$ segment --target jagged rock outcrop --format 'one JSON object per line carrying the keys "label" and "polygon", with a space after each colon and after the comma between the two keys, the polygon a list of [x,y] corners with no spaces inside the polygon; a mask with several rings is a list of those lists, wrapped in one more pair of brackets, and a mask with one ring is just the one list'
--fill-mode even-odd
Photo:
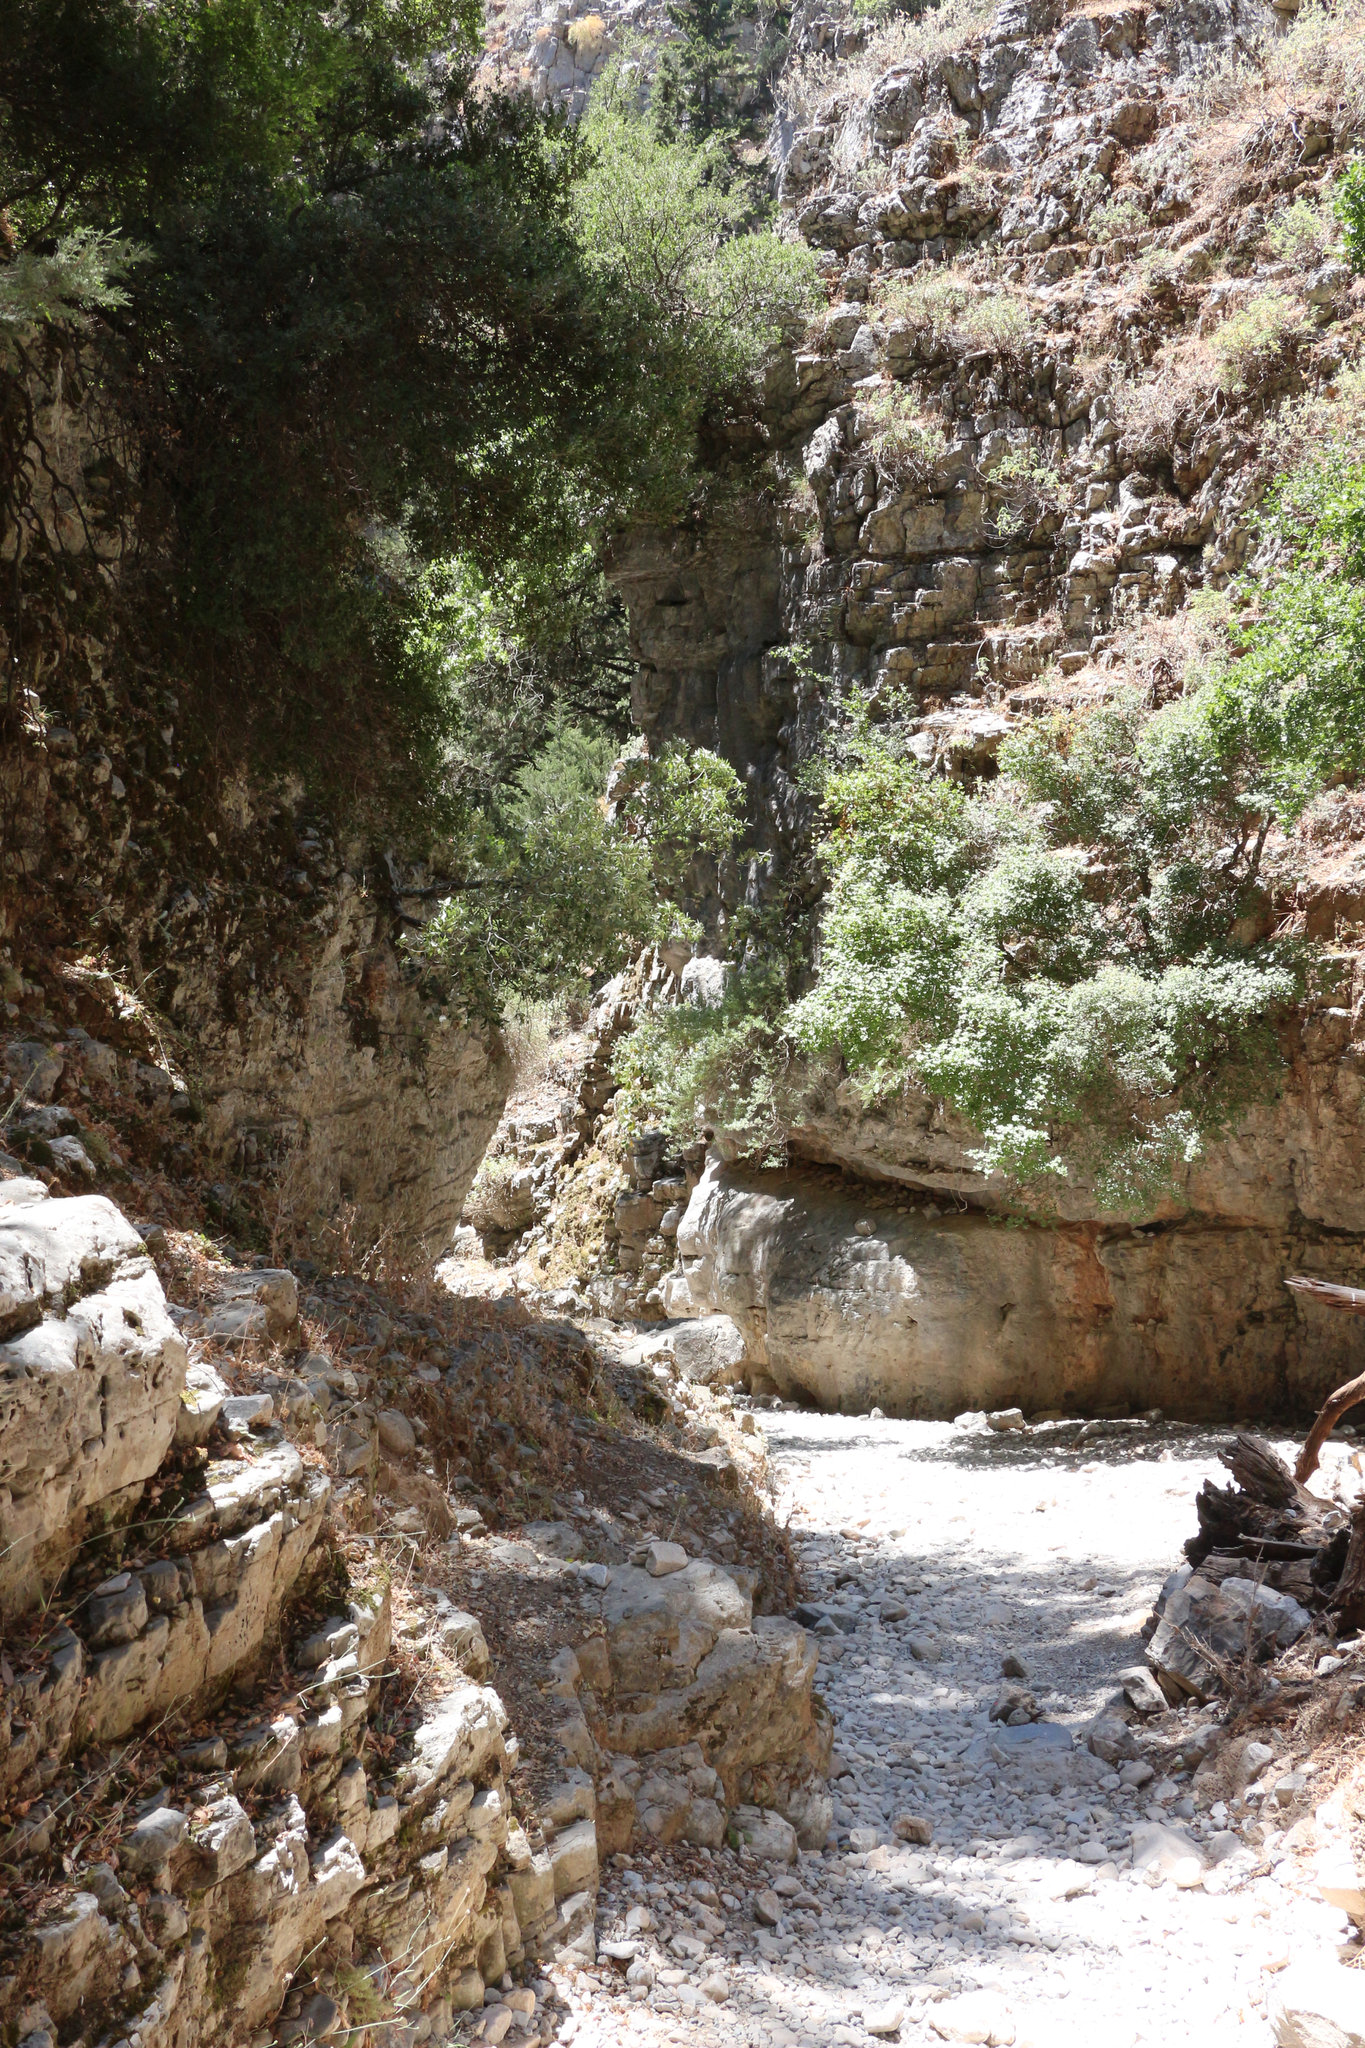
{"label": "jagged rock outcrop", "polygon": [[[799,914],[819,904],[816,807],[801,777],[848,687],[910,719],[910,747],[926,768],[964,782],[992,775],[1001,738],[1030,717],[1129,683],[1160,701],[1174,674],[1170,658],[1129,638],[1141,621],[1174,619],[1192,591],[1221,585],[1246,559],[1254,509],[1274,467],[1263,425],[1283,399],[1323,388],[1358,348],[1358,292],[1343,265],[1285,262],[1265,230],[1292,195],[1316,202],[1353,146],[1355,111],[1326,72],[1311,72],[1292,121],[1267,112],[1248,145],[1208,121],[1189,82],[1208,64],[1264,61],[1285,22],[1240,0],[1125,8],[1095,21],[1048,0],[1006,5],[953,46],[930,26],[902,30],[903,55],[875,73],[878,30],[855,28],[856,68],[789,66],[773,141],[789,221],[817,253],[832,305],[768,383],[763,419],[773,474],[737,517],[625,537],[613,563],[641,660],[634,710],[653,742],[678,736],[722,750],[744,772],[752,802],[748,859],[729,862],[704,913],[719,940],[741,902]],[[1350,935],[1360,904],[1359,859],[1336,850],[1276,885],[1274,912],[1341,950],[1286,1031],[1283,1090],[1188,1170],[1183,1201],[1158,1204],[1135,1225],[1108,1212],[1082,1183],[1058,1189],[1055,1221],[1002,1225],[1016,1192],[973,1162],[976,1133],[910,1088],[872,1100],[837,1074],[789,1088],[787,1174],[741,1171],[726,1133],[678,1228],[679,1273],[661,1287],[670,1314],[730,1313],[746,1334],[751,1369],[824,1404],[940,1414],[975,1406],[1167,1408],[1188,1415],[1310,1407],[1350,1368],[1348,1336],[1281,1287],[1295,1266],[1349,1278],[1365,1250],[1360,1170],[1362,983]],[[887,433],[888,407],[901,406],[911,449]],[[1255,338],[1274,313],[1275,345]]]}
{"label": "jagged rock outcrop", "polygon": [[[515,2015],[526,2046],[552,2039],[555,2017],[531,1982],[541,1961],[594,1958],[600,1856],[615,1846],[721,1842],[729,1830],[764,1840],[766,1855],[822,1844],[830,1823],[828,1717],[813,1689],[816,1650],[798,1622],[753,1611],[760,1569],[688,1557],[673,1543],[643,1546],[639,1563],[584,1564],[581,1525],[528,1524],[522,1540],[490,1536],[459,1457],[471,1388],[489,1390],[516,1357],[523,1404],[529,1375],[539,1370],[564,1414],[569,1355],[591,1376],[593,1354],[569,1327],[476,1324],[459,1343],[423,1312],[400,1324],[366,1299],[362,1283],[319,1282],[303,1291],[288,1268],[208,1269],[191,1308],[168,1305],[145,1239],[104,1196],[54,1198],[31,1178],[0,1179],[0,1854],[22,1890],[22,1909],[0,1901],[0,2034],[148,2048],[285,2048],[344,2028],[358,2044],[450,2040],[457,2014],[489,2005],[494,2040]],[[452,1573],[468,1572],[472,1599],[486,1569],[506,1574],[493,1613],[514,1622],[546,1589],[565,1598],[566,1636],[538,1685],[564,1705],[543,1755],[523,1760],[477,1615],[451,1599]],[[712,1515],[739,1481],[733,1460],[700,1453]],[[508,1630],[494,1637],[503,1692],[527,1682]],[[543,1790],[534,1799],[513,1773],[531,1761]],[[637,1557],[613,1532],[608,1555]],[[727,1523],[712,1539],[733,1558]]]}
{"label": "jagged rock outcrop", "polygon": [[[0,1673],[0,1803],[10,1809],[3,1850],[11,1870],[58,1872],[24,1932],[5,1924],[0,2023],[16,2038],[140,2039],[149,2048],[309,2039],[356,2014],[409,2013],[433,2041],[534,1943],[559,1931],[552,1886],[510,1882],[532,1852],[510,1819],[505,1780],[516,1754],[498,1695],[454,1671],[428,1684],[403,1742],[380,1736],[377,1719],[392,1630],[387,1579],[353,1546],[346,1593],[337,1596],[338,1536],[326,1518],[333,1483],[321,1459],[303,1456],[254,1397],[255,1435],[240,1416],[234,1456],[212,1460],[176,1441],[186,1382],[186,1350],[138,1233],[100,1196],[50,1200],[40,1183],[8,1180],[0,1210],[0,1298],[7,1339],[0,1347],[0,1601],[7,1618],[6,1660]],[[246,1309],[288,1317],[288,1275],[256,1274]],[[76,1838],[71,1803],[81,1806],[80,1854],[59,1859]],[[191,1439],[204,1417],[190,1390]],[[113,1556],[121,1568],[101,1578],[99,1560]]]}

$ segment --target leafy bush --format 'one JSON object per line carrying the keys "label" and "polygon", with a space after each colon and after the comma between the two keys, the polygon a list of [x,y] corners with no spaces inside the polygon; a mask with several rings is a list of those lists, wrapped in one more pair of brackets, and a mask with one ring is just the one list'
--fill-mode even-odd
{"label": "leafy bush", "polygon": [[899,489],[911,488],[927,480],[949,445],[941,424],[924,416],[909,393],[901,386],[893,384],[860,394],[858,409],[861,434],[885,480]]}
{"label": "leafy bush", "polygon": [[1092,240],[1104,244],[1131,237],[1141,232],[1147,224],[1148,212],[1134,199],[1120,195],[1104,200],[1092,210],[1085,223],[1087,232]]}
{"label": "leafy bush", "polygon": [[1060,488],[1060,473],[1037,448],[1025,441],[1009,448],[989,474],[990,486],[1005,499],[990,524],[996,538],[1008,540],[1031,530],[1049,513],[1056,510]]}
{"label": "leafy bush", "polygon": [[983,1134],[977,1162],[1036,1189],[1048,1177],[1083,1171],[1112,1206],[1140,1205],[1263,1087],[1274,1066],[1270,1015],[1295,989],[1292,968],[1270,949],[1239,946],[1232,935],[1256,880],[1251,856],[1227,862],[1224,837],[1238,804],[1227,790],[1221,807],[1203,784],[1173,808],[1144,778],[1144,716],[1136,699],[1028,727],[1001,749],[1001,778],[973,796],[928,779],[912,762],[876,755],[830,779],[825,801],[836,826],[827,848],[832,877],[823,926],[819,978],[786,1019],[797,1047],[812,1057],[838,1053],[872,1092],[899,1087],[906,1077],[949,1102]]}
{"label": "leafy bush", "polygon": [[653,872],[660,894],[674,902],[685,896],[697,858],[716,862],[732,850],[743,824],[743,786],[731,763],[713,752],[674,739],[649,756],[639,741],[626,750],[627,775],[617,802],[626,828],[649,845]]}
{"label": "leafy bush", "polygon": [[604,795],[616,747],[606,735],[563,726],[515,777],[509,791],[494,790],[470,817],[456,855],[464,871],[432,918],[409,943],[411,952],[465,1011],[494,1020],[505,1007],[582,994],[593,980],[626,964],[643,945],[688,927],[681,905],[698,855],[717,859],[731,848],[741,824],[740,784],[729,764],[710,752],[674,743],[653,761],[634,755],[612,818]]}
{"label": "leafy bush", "polygon": [[[616,640],[596,674],[620,697],[625,637],[595,569],[597,545],[637,510],[677,508],[698,476],[698,430],[710,407],[744,401],[767,346],[812,288],[813,258],[743,226],[706,149],[651,144],[620,110],[580,134],[475,86],[481,20],[469,0],[232,0],[231,6],[143,6],[140,0],[14,0],[0,47],[0,333],[6,433],[29,416],[17,385],[41,372],[27,330],[83,325],[82,373],[99,393],[111,464],[136,446],[143,466],[124,494],[138,521],[117,597],[133,672],[181,692],[180,736],[207,761],[253,751],[302,777],[335,812],[420,844],[457,824],[480,723],[463,680],[492,676],[518,735],[482,778],[521,768],[554,721],[520,717],[526,701],[566,698],[572,715],[596,715],[573,695],[584,639]],[[449,563],[492,594],[501,644],[472,663],[443,654],[435,633]],[[14,517],[38,457],[9,442],[0,451],[0,484]],[[29,587],[47,570],[36,548],[22,562]]]}
{"label": "leafy bush", "polygon": [[1302,309],[1284,294],[1266,293],[1250,301],[1246,307],[1228,317],[1212,334],[1210,345],[1216,364],[1219,389],[1237,394],[1255,386],[1282,355],[1290,339],[1302,325]]}
{"label": "leafy bush", "polygon": [[775,13],[745,14],[736,0],[667,0],[666,13],[673,34],[659,50],[651,90],[651,113],[656,124],[668,135],[708,136],[743,125],[743,110],[754,102],[759,85],[785,50],[785,39],[776,30]]}
{"label": "leafy bush", "polygon": [[1265,507],[1261,545],[1275,572],[1267,582],[1248,576],[1236,594],[1236,658],[1223,663],[1172,720],[1152,732],[1153,761],[1168,754],[1176,773],[1187,774],[1186,762],[1227,765],[1246,792],[1248,805],[1291,824],[1332,779],[1365,771],[1365,468],[1348,437],[1330,444],[1280,485]]}
{"label": "leafy bush", "polygon": [[410,942],[410,949],[465,1011],[494,1021],[508,1001],[532,1001],[582,989],[596,973],[623,965],[654,928],[656,909],[647,849],[605,818],[601,795],[611,750],[598,739],[571,729],[559,732],[517,777],[509,794],[498,793],[470,821],[460,853],[464,872],[428,923]]}
{"label": "leafy bush", "polygon": [[1251,1102],[1273,1088],[1280,1065],[1274,1017],[1302,988],[1305,961],[1289,942],[1264,938],[1266,899],[1259,875],[1271,827],[1290,827],[1333,780],[1365,773],[1365,465],[1349,431],[1280,483],[1262,515],[1259,574],[1248,574],[1207,625],[1203,663],[1186,673],[1186,694],[1153,715],[1135,695],[1024,727],[1001,746],[999,779],[972,795],[927,778],[865,722],[856,732],[862,758],[828,775],[824,799],[833,823],[818,979],[785,1020],[796,1045],[810,1056],[839,1055],[870,1090],[898,1087],[907,1076],[951,1104],[984,1134],[979,1162],[1035,1187],[1049,1176],[1083,1171],[1115,1207],[1141,1207]]}
{"label": "leafy bush", "polygon": [[943,349],[994,349],[1002,353],[1016,352],[1030,336],[1028,313],[1023,304],[1000,287],[980,288],[954,270],[922,266],[909,278],[895,278],[881,290],[881,303],[889,318],[903,320]]}
{"label": "leafy bush", "polygon": [[749,200],[728,189],[728,167],[720,137],[668,139],[634,104],[627,82],[609,72],[595,92],[579,129],[592,166],[576,192],[576,220],[591,265],[622,320],[643,339],[632,352],[633,378],[617,386],[629,447],[648,445],[649,454],[636,476],[642,501],[656,518],[676,513],[692,486],[696,432],[713,399],[748,389],[785,329],[803,320],[820,300],[813,251],[749,226]]}
{"label": "leafy bush", "polygon": [[1333,214],[1327,207],[1297,198],[1273,219],[1266,230],[1265,240],[1272,254],[1302,270],[1311,268],[1323,259],[1336,239],[1336,227]]}
{"label": "leafy bush", "polygon": [[703,1137],[713,1123],[722,1125],[754,1158],[771,1162],[783,1156],[789,1107],[785,1081],[791,1053],[778,1022],[785,999],[785,982],[768,969],[733,973],[719,1006],[686,1005],[650,1010],[616,1048],[612,1069],[622,1088],[615,1100],[616,1114],[627,1131],[662,1125],[677,1143],[687,1144]]}
{"label": "leafy bush", "polygon": [[1359,273],[1365,270],[1365,158],[1356,156],[1335,188],[1332,201],[1334,214],[1341,227],[1346,256],[1353,270]]}
{"label": "leafy bush", "polygon": [[61,321],[80,330],[89,324],[92,314],[120,309],[129,303],[129,292],[122,280],[141,254],[135,243],[90,229],[77,229],[59,239],[51,255],[20,249],[9,263],[0,268],[0,329],[9,328],[21,334],[44,323]]}

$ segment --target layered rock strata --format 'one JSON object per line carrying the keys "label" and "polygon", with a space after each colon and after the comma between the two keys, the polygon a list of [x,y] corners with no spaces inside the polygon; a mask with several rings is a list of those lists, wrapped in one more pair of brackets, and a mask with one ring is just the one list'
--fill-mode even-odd
{"label": "layered rock strata", "polygon": [[[571,1525],[535,1525],[520,1542],[489,1535],[466,1493],[448,1500],[419,1444],[439,1416],[436,1367],[414,1368],[419,1404],[387,1368],[388,1406],[331,1350],[329,1303],[281,1267],[219,1272],[193,1311],[169,1306],[142,1237],[103,1196],[53,1199],[36,1179],[0,1180],[0,1709],[0,1848],[28,1907],[0,1912],[0,2032],[110,2047],[135,2038],[146,2048],[276,2048],[342,2031],[357,2044],[443,2043],[470,2009],[529,2044],[549,2041],[556,2025],[533,1967],[560,1954],[593,1960],[600,1854],[628,1844],[721,1843],[728,1831],[793,1848],[824,1841],[829,1724],[814,1692],[815,1646],[798,1623],[754,1614],[755,1572],[718,1566],[657,1542],[642,1567],[576,1564],[581,1542]],[[438,1583],[462,1556],[475,1586],[488,1563],[508,1567],[514,1618],[540,1576],[564,1581],[572,1622],[549,1676],[562,1721],[537,1764],[538,1798],[511,1783],[521,1759],[481,1624]],[[396,1593],[386,1563],[405,1563]]]}
{"label": "layered rock strata", "polygon": [[[386,1579],[356,1577],[330,1613],[324,1588],[335,1579],[336,1539],[326,1520],[332,1481],[321,1460],[301,1454],[278,1425],[237,1433],[239,1456],[208,1461],[187,1446],[225,1406],[204,1373],[186,1390],[186,1351],[136,1231],[101,1197],[49,1200],[39,1184],[8,1181],[0,1214],[4,1491],[0,1499],[0,1594],[9,1623],[0,1712],[0,1799],[12,1812],[4,1850],[10,1866],[46,1868],[76,1839],[71,1804],[93,1797],[86,1841],[25,1938],[8,1934],[0,2023],[65,2039],[140,2039],[145,2048],[192,2048],[195,2044],[312,2038],[304,1994],[339,2023],[364,1974],[372,2007],[422,2019],[421,2038],[444,2039],[454,2007],[478,2002],[533,1945],[573,1931],[511,1813],[505,1780],[517,1754],[498,1695],[468,1678],[428,1690],[405,1743],[375,1740],[392,1629]],[[106,1813],[98,1801],[104,1779],[151,1741],[143,1794]],[[116,1543],[123,1567],[76,1595],[93,1574],[83,1560]],[[271,1708],[266,1673],[284,1678],[290,1705]],[[281,1276],[265,1274],[263,1291],[287,1317]],[[590,1927],[595,1865],[574,1916]],[[291,1613],[322,1611],[301,1638]],[[289,2014],[291,1979],[307,1963]]]}
{"label": "layered rock strata", "polygon": [[[852,689],[879,715],[908,719],[911,749],[926,769],[966,783],[992,775],[1001,738],[1034,716],[1135,686],[1157,701],[1178,685],[1181,607],[1246,563],[1255,507],[1278,461],[1265,427],[1283,401],[1324,390],[1358,348],[1358,290],[1341,262],[1284,260],[1266,230],[1292,198],[1317,203],[1353,146],[1353,107],[1313,72],[1292,122],[1264,103],[1254,142],[1201,108],[1197,74],[1237,66],[1251,100],[1285,22],[1240,0],[1125,8],[1093,20],[1049,0],[1014,0],[957,37],[905,29],[902,56],[875,72],[876,29],[854,36],[855,63],[789,67],[773,144],[789,223],[817,252],[832,306],[769,381],[762,427],[772,459],[744,514],[625,538],[614,560],[640,659],[634,710],[653,743],[679,737],[719,749],[743,771],[752,802],[748,854],[723,868],[707,918],[720,941],[741,904],[792,920],[819,911],[818,812],[802,773]],[[1110,1214],[1083,1183],[1059,1191],[1055,1220],[1002,1226],[1018,1193],[974,1164],[975,1133],[910,1087],[872,1102],[837,1074],[793,1091],[785,1175],[744,1172],[726,1132],[677,1229],[678,1277],[656,1284],[670,1314],[730,1313],[746,1333],[751,1365],[787,1392],[830,1405],[940,1415],[975,1406],[1166,1408],[1188,1416],[1303,1409],[1352,1369],[1348,1334],[1283,1292],[1287,1270],[1350,1278],[1362,1258],[1360,875],[1356,848],[1306,860],[1267,894],[1264,912],[1330,947],[1319,992],[1286,1027],[1283,1090],[1190,1169],[1180,1198],[1130,1220]],[[1229,354],[1273,313],[1280,342]],[[888,406],[919,451],[888,445]]]}

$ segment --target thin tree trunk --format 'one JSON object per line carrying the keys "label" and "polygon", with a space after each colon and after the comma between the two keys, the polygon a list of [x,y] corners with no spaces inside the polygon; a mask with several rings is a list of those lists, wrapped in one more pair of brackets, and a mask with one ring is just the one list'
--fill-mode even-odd
{"label": "thin tree trunk", "polygon": [[1302,1485],[1317,1469],[1320,1452],[1337,1420],[1350,1409],[1365,1401],[1365,1373],[1339,1387],[1323,1405],[1309,1433],[1295,1468],[1295,1478]]}
{"label": "thin tree trunk", "polygon": [[[1295,1479],[1302,1485],[1317,1468],[1320,1451],[1337,1420],[1351,1408],[1365,1400],[1365,1373],[1339,1387],[1323,1405],[1306,1440],[1295,1470]],[[1365,1316],[1365,1291],[1305,1276],[1292,1276],[1284,1283],[1294,1292],[1319,1301],[1325,1306],[1347,1314]]]}

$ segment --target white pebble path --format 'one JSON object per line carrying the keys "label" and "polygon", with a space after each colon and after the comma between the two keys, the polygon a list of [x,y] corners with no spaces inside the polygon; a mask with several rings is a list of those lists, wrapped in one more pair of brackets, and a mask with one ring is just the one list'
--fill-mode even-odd
{"label": "white pebble path", "polygon": [[[1274,1965],[1333,1955],[1347,1925],[1287,1863],[1261,1877],[1276,1844],[1242,1852],[1200,1891],[1153,1885],[1125,1866],[1132,1826],[1146,1817],[1170,1817],[1199,1837],[1217,1824],[1194,1809],[1186,1780],[1129,1789],[1111,1771],[1102,1783],[1038,1794],[990,1757],[988,1710],[1001,1686],[1001,1655],[1018,1654],[1049,1721],[1081,1725],[1112,1695],[1116,1671],[1141,1660],[1140,1626],[1193,1525],[1193,1498],[1204,1476],[1218,1475],[1217,1434],[1162,1427],[1076,1452],[957,1431],[947,1425],[783,1412],[762,1415],[780,1496],[814,1599],[863,1605],[854,1632],[822,1644],[821,1689],[836,1719],[837,1830],[873,1829],[888,1848],[870,1859],[843,1846],[801,1857],[795,1873],[810,1904],[788,1901],[776,1937],[755,1926],[752,1896],[778,1872],[742,1866],[727,1850],[708,1859],[719,1907],[697,1900],[680,1858],[605,1872],[598,1936],[623,1933],[627,1908],[644,1903],[656,1922],[644,1949],[655,1958],[655,1983],[630,1989],[611,1965],[556,1976],[572,2007],[564,2036],[585,2048],[668,2041],[689,2048],[867,2048],[900,2008],[898,2040],[909,2048],[990,2037],[1025,2048],[1122,2048],[1195,2041],[1205,2048],[1270,2048],[1264,2009]],[[894,1843],[889,1822],[908,1809],[933,1821],[933,1846],[919,1851]],[[906,1606],[904,1618],[882,1620],[885,1604]]]}

